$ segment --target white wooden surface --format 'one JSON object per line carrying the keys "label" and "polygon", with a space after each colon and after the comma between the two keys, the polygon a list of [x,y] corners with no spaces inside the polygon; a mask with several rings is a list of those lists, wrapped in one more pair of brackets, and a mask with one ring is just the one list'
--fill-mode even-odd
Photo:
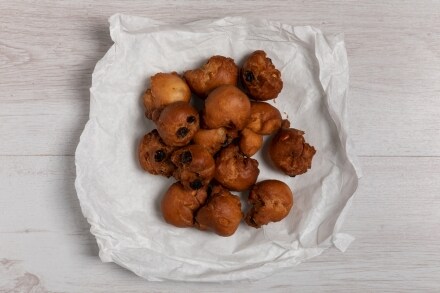
{"label": "white wooden surface", "polygon": [[[0,292],[221,292],[225,291],[298,292],[440,292],[440,1],[413,1],[205,1],[24,1],[0,0]],[[157,283],[148,282],[113,264],[102,264],[97,256],[97,246],[81,213],[74,189],[74,151],[88,115],[91,75],[94,66],[110,46],[107,18],[118,11],[177,23],[209,17],[237,15],[262,17],[297,25],[314,25],[327,32],[345,32],[351,75],[350,101],[351,131],[364,172],[364,176],[343,230],[357,238],[345,255],[333,249],[306,263],[254,283],[225,284]]]}

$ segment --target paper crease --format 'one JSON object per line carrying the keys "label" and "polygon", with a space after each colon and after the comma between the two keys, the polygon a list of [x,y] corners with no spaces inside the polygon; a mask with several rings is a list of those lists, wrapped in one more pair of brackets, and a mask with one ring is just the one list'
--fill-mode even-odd
{"label": "paper crease", "polygon": [[[173,280],[207,282],[257,280],[321,254],[326,249],[333,246],[344,252],[355,238],[340,231],[357,186],[360,169],[349,137],[347,116],[348,62],[342,35],[324,35],[320,30],[310,27],[295,27],[277,22],[234,17],[212,20],[204,20],[178,25],[171,25],[146,18],[117,14],[109,18],[111,37],[115,43],[98,63],[92,76],[90,115],[76,152],[75,162],[77,169],[76,188],[82,211],[91,226],[91,233],[96,237],[100,251],[99,256],[104,263],[112,261],[151,281]],[[289,116],[293,127],[304,130],[308,141],[317,148],[312,169],[303,175],[291,179],[270,167],[260,152],[256,155],[261,169],[259,180],[272,178],[283,180],[291,186],[295,195],[295,207],[286,219],[258,230],[242,224],[235,235],[225,238],[191,229],[178,229],[164,223],[157,208],[162,193],[173,181],[143,173],[136,161],[136,149],[138,138],[154,127],[143,115],[139,98],[148,83],[148,77],[157,72],[183,71],[199,65],[208,57],[217,54],[233,57],[240,64],[246,55],[257,49],[264,49],[282,71],[284,88],[274,105]]]}

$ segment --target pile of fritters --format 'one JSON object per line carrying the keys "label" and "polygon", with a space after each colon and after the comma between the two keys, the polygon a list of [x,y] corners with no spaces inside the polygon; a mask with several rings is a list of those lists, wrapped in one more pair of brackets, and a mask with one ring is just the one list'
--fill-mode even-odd
{"label": "pile of fritters", "polygon": [[[278,180],[267,180],[256,183],[260,172],[258,161],[251,157],[262,148],[264,135],[274,135],[269,144],[269,156],[275,166],[289,176],[295,176],[306,172],[310,168],[315,151],[314,147],[305,142],[303,131],[291,128],[288,120],[283,120],[279,110],[265,101],[277,98],[283,87],[281,75],[264,51],[258,50],[249,55],[240,69],[233,59],[221,56],[213,56],[200,68],[186,71],[181,78],[176,72],[168,73],[158,73],[151,77],[150,87],[146,91],[143,96],[146,117],[155,123],[156,128],[142,138],[139,145],[139,162],[143,169],[151,174],[173,177],[178,181],[171,185],[162,198],[161,209],[166,222],[177,227],[195,227],[201,230],[210,230],[222,236],[229,236],[234,234],[243,218],[248,225],[257,228],[272,222],[278,222],[287,216],[293,205],[293,193],[287,184]],[[230,191],[245,191],[249,190],[248,201],[251,207],[244,216],[241,207],[240,198]],[[190,103],[192,94],[203,101],[203,109],[198,109]]]}

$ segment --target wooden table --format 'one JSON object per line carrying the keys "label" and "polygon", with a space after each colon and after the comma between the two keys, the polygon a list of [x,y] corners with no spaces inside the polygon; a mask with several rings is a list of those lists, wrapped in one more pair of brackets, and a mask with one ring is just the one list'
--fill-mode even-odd
{"label": "wooden table", "polygon": [[[2,1],[0,5],[0,292],[207,292],[235,291],[244,292],[315,292],[440,291],[440,1],[434,1],[274,1],[104,1]],[[75,172],[74,153],[79,137],[88,118],[91,75],[95,64],[111,46],[106,18],[117,12],[145,16],[172,23],[231,15],[261,17],[296,25],[313,25],[327,32],[344,32],[350,65],[350,114],[351,132],[365,174],[342,232],[355,235],[356,240],[345,254],[333,249],[306,263],[254,283],[226,284],[166,283],[148,282],[114,264],[103,264],[97,256],[97,245],[80,210],[74,187]]]}

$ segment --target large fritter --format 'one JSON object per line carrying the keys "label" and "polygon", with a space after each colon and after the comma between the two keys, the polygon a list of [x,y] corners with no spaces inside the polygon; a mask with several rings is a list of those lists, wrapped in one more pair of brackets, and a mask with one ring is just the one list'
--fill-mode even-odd
{"label": "large fritter", "polygon": [[241,71],[241,79],[244,86],[247,90],[252,98],[259,101],[264,101],[276,98],[283,88],[283,82],[281,78],[281,74],[279,70],[277,70],[273,64],[271,59],[267,57],[264,51],[259,50],[252,53],[245,62]]}
{"label": "large fritter", "polygon": [[249,196],[248,201],[252,206],[246,216],[245,220],[247,224],[253,227],[258,228],[271,222],[278,222],[285,218],[289,213],[293,205],[293,194],[288,185],[281,181],[277,180],[265,180],[254,185],[251,190]]}
{"label": "large fritter", "polygon": [[206,98],[209,93],[216,88],[222,85],[237,85],[238,75],[238,69],[233,59],[216,55],[218,56],[213,56],[200,68],[184,72],[184,77],[193,93],[202,98]]}
{"label": "large fritter", "polygon": [[270,143],[269,148],[269,155],[274,165],[285,173],[290,176],[296,176],[304,173],[311,168],[313,156],[316,152],[314,147],[305,142],[304,136],[304,132],[300,130],[289,128],[290,124],[286,120],[283,126],[273,138]]}
{"label": "large fritter", "polygon": [[152,174],[157,175],[162,175],[168,177],[172,175],[175,168],[174,164],[171,162],[170,158],[176,147],[166,145],[160,137],[156,129],[144,135],[139,144],[138,151],[138,156],[141,167],[146,171]]}
{"label": "large fritter", "polygon": [[202,230],[211,230],[221,236],[230,236],[235,233],[243,217],[241,209],[241,203],[239,197],[232,194],[226,189],[221,186],[214,186],[205,205],[202,206],[198,211],[196,217],[196,227]]}

